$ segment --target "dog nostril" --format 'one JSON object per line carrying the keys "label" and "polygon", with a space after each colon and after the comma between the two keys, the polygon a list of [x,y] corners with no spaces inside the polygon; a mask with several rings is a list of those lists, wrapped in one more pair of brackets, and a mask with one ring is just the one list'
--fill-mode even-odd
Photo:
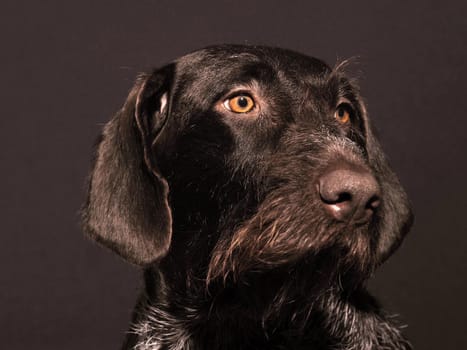
{"label": "dog nostril", "polygon": [[341,192],[343,193],[339,193],[337,198],[336,202],[339,203],[350,201],[352,200],[352,195],[350,193],[346,192]]}
{"label": "dog nostril", "polygon": [[359,171],[348,169],[337,169],[323,175],[320,179],[318,185],[318,191],[324,207],[333,218],[339,221],[350,221],[351,219],[358,224],[368,222],[379,205],[381,201],[379,195],[379,186],[373,176],[367,171]]}
{"label": "dog nostril", "polygon": [[347,221],[353,212],[352,208],[352,195],[347,192],[341,192],[341,193],[330,191],[327,187],[320,184],[319,189],[321,199],[324,205],[326,210],[336,219],[340,221]]}

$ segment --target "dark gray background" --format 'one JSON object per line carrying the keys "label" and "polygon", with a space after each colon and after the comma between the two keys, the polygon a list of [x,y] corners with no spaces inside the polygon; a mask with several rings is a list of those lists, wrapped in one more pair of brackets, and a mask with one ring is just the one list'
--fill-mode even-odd
{"label": "dark gray background", "polygon": [[159,1],[140,0],[127,2],[3,1],[0,6],[1,139],[0,334],[3,349],[117,349],[127,325],[139,285],[139,271],[83,238],[79,227],[78,212],[84,191],[84,180],[88,171],[92,145],[102,126],[122,104],[137,72],[160,65],[188,51],[214,43],[258,43],[286,47],[325,59],[332,65],[340,59],[359,56],[360,82],[374,122],[380,131],[381,140],[413,203],[416,215],[416,224],[401,249],[376,274],[370,287],[390,311],[399,314],[408,325],[407,333],[417,349],[466,349],[467,188],[466,183],[467,110],[465,81],[467,77],[467,7],[464,1],[371,1],[321,2],[187,1]]}

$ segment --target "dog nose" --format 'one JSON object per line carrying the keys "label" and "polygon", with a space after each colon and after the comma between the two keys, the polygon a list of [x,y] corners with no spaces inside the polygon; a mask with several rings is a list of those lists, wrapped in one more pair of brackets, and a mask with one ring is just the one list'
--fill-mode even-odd
{"label": "dog nose", "polygon": [[320,196],[324,206],[330,215],[338,221],[347,222],[353,220],[355,224],[365,224],[370,220],[375,210],[380,205],[380,188],[375,178],[367,170],[353,169],[336,169],[325,174],[319,179],[318,188]]}

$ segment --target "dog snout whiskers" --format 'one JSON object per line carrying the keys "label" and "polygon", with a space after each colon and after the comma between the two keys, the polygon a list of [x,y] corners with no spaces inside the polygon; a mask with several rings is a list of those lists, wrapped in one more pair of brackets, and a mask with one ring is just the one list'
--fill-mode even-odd
{"label": "dog snout whiskers", "polygon": [[318,186],[318,191],[322,202],[327,212],[335,219],[342,222],[352,222],[357,225],[366,223],[370,220],[381,201],[379,186],[375,179],[369,172],[350,169],[337,169],[326,173],[319,179]]}

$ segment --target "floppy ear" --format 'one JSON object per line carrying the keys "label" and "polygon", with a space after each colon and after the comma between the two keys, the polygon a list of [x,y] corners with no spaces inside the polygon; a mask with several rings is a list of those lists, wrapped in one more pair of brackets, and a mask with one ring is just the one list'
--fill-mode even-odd
{"label": "floppy ear", "polygon": [[171,211],[168,202],[168,185],[157,169],[157,165],[150,152],[151,144],[162,132],[169,115],[168,99],[174,72],[173,66],[169,65],[148,76],[140,77],[131,91],[122,109],[105,126],[96,152],[94,166],[89,181],[88,197],[83,209],[83,219],[85,231],[95,240],[114,251],[132,263],[143,265],[156,261],[166,255],[171,241],[172,223]]}
{"label": "floppy ear", "polygon": [[397,177],[389,165],[381,146],[376,137],[370,123],[364,103],[360,99],[359,106],[364,121],[366,146],[370,164],[378,178],[382,189],[383,197],[381,212],[383,213],[377,252],[379,262],[383,262],[398,248],[413,222],[413,217],[408,198]]}

